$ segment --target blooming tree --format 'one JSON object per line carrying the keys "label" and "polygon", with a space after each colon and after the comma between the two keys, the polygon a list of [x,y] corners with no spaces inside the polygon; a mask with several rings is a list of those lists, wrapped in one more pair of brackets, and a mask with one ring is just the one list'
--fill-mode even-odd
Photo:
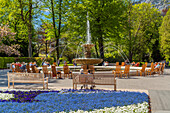
{"label": "blooming tree", "polygon": [[15,45],[9,43],[12,41],[15,41],[14,35],[16,34],[12,32],[8,25],[3,25],[5,26],[0,26],[0,53],[4,53],[8,55],[9,56],[11,56],[13,54],[20,56],[20,52],[17,50],[19,47],[19,45]]}

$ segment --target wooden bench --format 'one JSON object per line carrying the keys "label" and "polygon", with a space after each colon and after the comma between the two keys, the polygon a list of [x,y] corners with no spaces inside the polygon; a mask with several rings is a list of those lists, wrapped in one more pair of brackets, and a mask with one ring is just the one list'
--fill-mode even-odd
{"label": "wooden bench", "polygon": [[79,84],[88,85],[114,85],[114,89],[116,92],[116,79],[114,75],[115,74],[109,73],[111,74],[106,73],[108,74],[96,73],[98,74],[81,74],[73,75],[73,89],[77,89],[77,85]]}
{"label": "wooden bench", "polygon": [[44,78],[44,74],[42,73],[8,73],[10,72],[7,73],[8,77],[8,88],[10,88],[10,83],[13,83],[13,89],[14,87],[14,83],[32,83],[43,84],[43,89],[45,89],[45,83],[46,85],[47,90],[48,88],[48,77],[46,78]]}

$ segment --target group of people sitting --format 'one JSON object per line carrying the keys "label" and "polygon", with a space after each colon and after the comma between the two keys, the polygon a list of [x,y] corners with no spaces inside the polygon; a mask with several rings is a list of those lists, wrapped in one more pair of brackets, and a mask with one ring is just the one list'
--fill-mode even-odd
{"label": "group of people sitting", "polygon": [[26,67],[26,66],[25,62],[19,63],[21,62],[16,62],[15,64],[14,61],[11,65],[12,70],[13,70],[14,72],[17,67],[23,71],[25,71]]}

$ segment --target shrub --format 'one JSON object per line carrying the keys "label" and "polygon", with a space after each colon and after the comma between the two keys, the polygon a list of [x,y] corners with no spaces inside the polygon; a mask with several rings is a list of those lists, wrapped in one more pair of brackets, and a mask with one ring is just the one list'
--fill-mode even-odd
{"label": "shrub", "polygon": [[[33,61],[37,62],[38,67],[39,66],[41,66],[41,65],[44,60],[44,59],[45,58],[39,57],[0,57],[0,69],[4,69],[7,68],[7,63],[18,62],[24,62],[28,63],[31,62],[35,62]],[[54,60],[53,58],[49,58],[45,59],[46,62],[47,61],[51,64],[53,64]]]}

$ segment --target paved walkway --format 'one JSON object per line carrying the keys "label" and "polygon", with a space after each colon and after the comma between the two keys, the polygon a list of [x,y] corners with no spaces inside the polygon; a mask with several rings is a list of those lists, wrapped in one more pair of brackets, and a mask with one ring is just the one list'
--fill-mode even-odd
{"label": "paved walkway", "polygon": [[[170,113],[170,69],[165,69],[165,71],[164,75],[156,75],[149,77],[150,76],[144,77],[140,77],[134,76],[129,78],[117,79],[117,89],[120,90],[140,91],[142,91],[148,93],[151,99],[151,108],[153,113]],[[52,89],[58,89],[56,90],[67,88],[72,88],[72,79],[50,79],[49,84],[49,88]],[[0,70],[0,89],[6,89],[7,87],[7,75],[6,73],[10,70]],[[42,85],[40,84],[22,84],[16,83],[15,88],[18,89],[22,88],[27,89],[42,89]],[[113,86],[98,86],[95,88],[104,89],[113,89]]]}

